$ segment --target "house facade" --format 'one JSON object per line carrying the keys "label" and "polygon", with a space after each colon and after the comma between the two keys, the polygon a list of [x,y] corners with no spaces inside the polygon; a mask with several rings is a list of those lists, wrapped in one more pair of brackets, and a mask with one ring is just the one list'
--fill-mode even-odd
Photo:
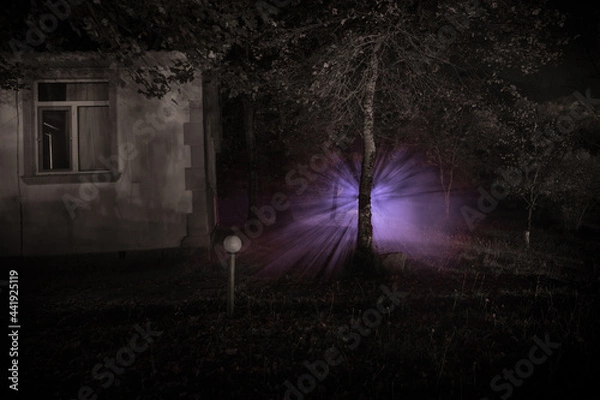
{"label": "house facade", "polygon": [[[216,181],[215,160],[220,132],[220,113],[217,85],[198,76],[192,83],[173,86],[164,98],[148,98],[138,92],[138,87],[126,71],[96,54],[76,53],[36,55],[27,60],[38,68],[24,80],[25,89],[0,91],[0,256],[32,256],[140,250],[186,246],[208,247],[216,221]],[[155,53],[141,61],[150,65],[178,55],[173,53]]]}

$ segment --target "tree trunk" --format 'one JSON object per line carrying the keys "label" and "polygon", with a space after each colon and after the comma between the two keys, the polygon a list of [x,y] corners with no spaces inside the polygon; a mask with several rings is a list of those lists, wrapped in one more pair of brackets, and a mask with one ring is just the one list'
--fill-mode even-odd
{"label": "tree trunk", "polygon": [[529,197],[526,201],[528,206],[528,212],[527,229],[525,232],[525,242],[527,247],[531,246],[530,245],[530,237],[532,224],[532,220],[533,212],[536,206],[537,202],[538,195],[536,193],[538,189],[535,185],[536,185],[540,170],[539,166],[535,172],[531,185],[529,189]]}
{"label": "tree trunk", "polygon": [[592,207],[590,207],[590,202],[586,202],[586,204],[582,209],[575,223],[574,231],[578,231],[581,226],[584,216],[585,216],[588,209]]}
{"label": "tree trunk", "polygon": [[450,175],[449,177],[449,181],[446,193],[446,219],[449,220],[450,216],[450,204],[451,198],[450,196],[452,188],[453,182],[453,166],[452,166],[449,171]]}
{"label": "tree trunk", "polygon": [[534,204],[530,204],[528,207],[528,214],[527,229],[525,232],[525,242],[527,247],[531,246],[530,245],[530,237],[532,222],[532,216],[534,208]]}
{"label": "tree trunk", "polygon": [[254,123],[255,109],[251,99],[246,99],[243,104],[244,110],[244,126],[248,160],[248,171],[249,175],[248,186],[248,198],[249,202],[248,207],[248,220],[251,216],[250,211],[251,206],[258,206],[258,173],[256,140],[254,130]]}
{"label": "tree trunk", "polygon": [[532,203],[528,208],[528,215],[527,230],[530,231],[531,231],[532,221],[532,216],[534,208],[534,206]]}
{"label": "tree trunk", "polygon": [[447,222],[450,217],[450,204],[451,200],[450,196],[453,182],[453,167],[450,167],[449,173],[449,179],[447,184],[445,183],[444,176],[444,170],[441,164],[439,168],[440,174],[440,182],[444,193],[445,209],[445,217]]}
{"label": "tree trunk", "polygon": [[442,189],[443,189],[445,205],[445,217],[446,221],[449,221],[450,213],[450,195],[453,182],[453,177],[454,159],[456,155],[456,150],[454,151],[452,159],[449,167],[448,176],[448,184],[446,184],[445,179],[445,164],[443,161],[441,153],[436,145],[435,150],[437,156],[437,160],[439,171],[439,178]]}
{"label": "tree trunk", "polygon": [[449,189],[447,190],[446,190],[444,195],[445,199],[445,215],[446,221],[448,221],[450,216],[450,189]]}
{"label": "tree trunk", "polygon": [[373,267],[377,267],[378,263],[376,262],[372,244],[373,240],[373,234],[371,200],[376,151],[376,147],[374,137],[374,100],[377,80],[379,73],[378,69],[379,65],[378,54],[382,39],[375,44],[367,72],[370,74],[366,87],[365,98],[363,105],[364,118],[362,135],[363,141],[363,156],[359,188],[358,203],[358,225],[357,244],[355,264],[355,268],[369,272]]}
{"label": "tree trunk", "polygon": [[536,206],[537,202],[537,196],[534,196],[533,191],[530,195],[529,201],[527,202],[528,206],[528,210],[527,229],[525,232],[525,242],[527,247],[531,246],[530,245],[530,237],[532,225],[533,212]]}

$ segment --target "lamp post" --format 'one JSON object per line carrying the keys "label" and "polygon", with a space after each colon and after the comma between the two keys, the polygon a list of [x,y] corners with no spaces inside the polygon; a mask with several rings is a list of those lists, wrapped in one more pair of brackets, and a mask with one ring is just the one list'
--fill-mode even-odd
{"label": "lamp post", "polygon": [[241,239],[238,236],[232,235],[226,237],[223,242],[224,248],[230,256],[229,262],[228,283],[229,288],[228,292],[227,307],[227,311],[228,315],[232,315],[234,307],[234,298],[235,276],[235,254],[241,249],[242,245]]}

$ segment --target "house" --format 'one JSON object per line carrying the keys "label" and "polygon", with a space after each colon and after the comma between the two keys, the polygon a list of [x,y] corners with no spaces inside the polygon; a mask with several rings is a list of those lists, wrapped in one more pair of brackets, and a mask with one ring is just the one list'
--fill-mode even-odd
{"label": "house", "polygon": [[[39,67],[25,79],[26,89],[0,91],[0,256],[32,256],[140,250],[186,246],[208,247],[217,221],[215,159],[219,146],[220,114],[217,85],[198,76],[192,83],[173,86],[164,98],[148,98],[138,92],[138,87],[125,69],[108,61],[97,53],[41,53],[27,57],[25,61]],[[161,62],[179,55],[175,53],[149,53],[145,63]]]}

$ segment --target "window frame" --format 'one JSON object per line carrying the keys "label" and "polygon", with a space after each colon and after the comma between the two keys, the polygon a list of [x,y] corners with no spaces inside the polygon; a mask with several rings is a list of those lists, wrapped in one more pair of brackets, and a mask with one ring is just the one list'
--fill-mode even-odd
{"label": "window frame", "polygon": [[[114,82],[105,71],[94,69],[74,69],[55,73],[57,77],[49,76],[41,77],[30,80],[30,90],[23,94],[24,159],[24,169],[21,178],[25,184],[45,184],[80,183],[95,179],[101,182],[116,182],[120,177],[120,173],[108,168],[86,171],[79,171],[80,163],[78,117],[78,108],[84,106],[99,106],[108,107],[109,120],[108,125],[111,135],[109,157],[118,156],[118,146],[119,136],[116,128],[117,124],[117,90]],[[41,109],[59,109],[70,108],[70,128],[71,132],[70,145],[71,168],[67,170],[44,170],[42,165],[40,140]],[[39,83],[108,83],[108,100],[90,100],[38,101]]]}
{"label": "window frame", "polygon": [[[107,80],[102,81],[91,79],[75,79],[55,80],[38,80],[34,81],[33,95],[34,103],[34,120],[36,123],[36,131],[35,135],[37,142],[35,158],[37,163],[36,175],[73,174],[71,173],[88,173],[107,172],[109,169],[104,169],[88,171],[81,171],[79,161],[80,157],[79,134],[79,107],[87,107],[108,106],[110,114],[110,95],[108,100],[75,100],[53,101],[39,101],[39,85],[43,83],[104,83],[110,85]],[[41,130],[41,110],[64,110],[66,109],[70,110],[70,151],[69,153],[71,166],[69,170],[43,170],[41,164],[41,144],[43,141]]]}

